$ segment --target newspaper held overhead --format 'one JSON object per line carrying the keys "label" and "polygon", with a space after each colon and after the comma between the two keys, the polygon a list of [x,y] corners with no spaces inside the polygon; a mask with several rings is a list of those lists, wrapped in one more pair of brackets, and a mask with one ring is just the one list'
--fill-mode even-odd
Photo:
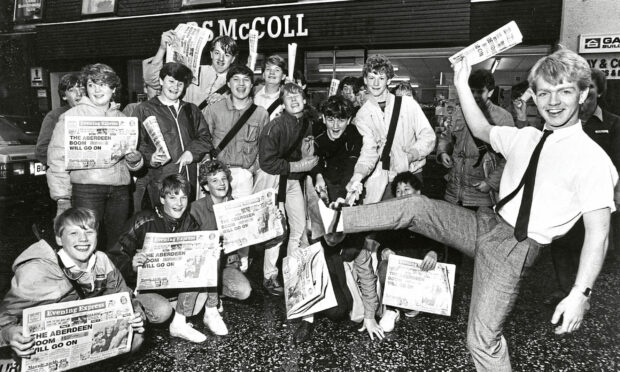
{"label": "newspaper held overhead", "polygon": [[383,304],[402,308],[449,316],[451,312],[455,273],[455,265],[451,264],[437,263],[435,269],[428,271],[421,271],[422,260],[405,257],[392,254],[389,258],[383,298]]}
{"label": "newspaper held overhead", "polygon": [[129,322],[133,317],[133,310],[129,294],[124,292],[87,299],[40,306],[27,309],[23,311],[23,335],[27,336],[33,336],[35,340],[34,348],[35,352],[30,359],[22,359],[21,371],[26,372],[61,371],[71,369],[113,357],[130,351],[133,334],[133,330]]}
{"label": "newspaper held overhead", "polygon": [[465,57],[469,65],[474,65],[505,51],[522,42],[522,35],[516,23],[512,21],[509,23],[460,51],[449,58],[449,61],[453,64]]}
{"label": "newspaper held overhead", "polygon": [[338,305],[333,289],[322,247],[320,241],[308,247],[300,248],[288,256],[283,259],[283,274],[285,293],[285,300],[288,319],[293,319],[316,313]]}
{"label": "newspaper held overhead", "polygon": [[328,94],[328,98],[337,94],[338,88],[340,84],[340,80],[338,79],[332,78]]}
{"label": "newspaper held overhead", "polygon": [[188,288],[217,287],[218,261],[220,255],[220,236],[218,231],[198,231],[196,232],[174,233],[147,233],[144,242],[143,251],[147,257],[146,263],[138,269],[136,290],[171,289]]}
{"label": "newspaper held overhead", "polygon": [[172,44],[168,44],[166,55],[166,62],[176,62],[181,63],[190,68],[193,74],[192,84],[200,85],[199,76],[200,78],[200,63],[203,50],[207,42],[213,38],[213,32],[206,28],[200,27],[194,22],[189,22],[180,24],[176,27],[174,31],[178,41]]}
{"label": "newspaper held overhead", "polygon": [[65,121],[65,136],[66,140],[65,153],[65,169],[72,170],[102,168],[108,168],[119,162],[127,153],[136,150],[138,139],[138,130],[137,118],[131,117],[92,117],[66,116]]}
{"label": "newspaper held overhead", "polygon": [[294,72],[295,64],[297,49],[297,43],[291,43],[289,44],[288,45],[288,77],[290,82],[294,82]]}
{"label": "newspaper held overhead", "polygon": [[275,202],[275,198],[276,190],[271,188],[259,192],[245,197],[223,203],[213,205],[214,211],[218,228],[223,237],[223,245],[225,253],[229,253],[235,250],[252,245],[264,242],[280,236],[284,233],[281,217]]}
{"label": "newspaper held overhead", "polygon": [[254,71],[256,63],[257,58],[258,40],[258,36],[259,34],[257,30],[253,29],[249,31],[249,68],[253,71]]}
{"label": "newspaper held overhead", "polygon": [[[155,116],[149,116],[142,123],[156,149],[155,154],[159,154],[164,155],[165,159],[163,164],[167,163],[171,158],[169,151],[159,125]],[[146,162],[150,161],[150,159],[145,159]]]}

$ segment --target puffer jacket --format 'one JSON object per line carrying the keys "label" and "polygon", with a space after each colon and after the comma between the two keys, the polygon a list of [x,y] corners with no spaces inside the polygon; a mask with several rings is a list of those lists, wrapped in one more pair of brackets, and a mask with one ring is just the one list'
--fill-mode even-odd
{"label": "puffer jacket", "polygon": [[189,213],[189,207],[179,219],[172,218],[156,208],[155,212],[151,210],[146,210],[136,213],[129,222],[126,232],[122,234],[118,241],[107,253],[109,257],[119,270],[127,283],[131,288],[135,288],[136,284],[137,274],[133,269],[132,264],[133,257],[143,248],[144,240],[147,233],[175,233],[199,231],[200,227],[193,217]]}
{"label": "puffer jacket", "polygon": [[[207,124],[202,114],[196,105],[181,101],[177,118],[175,118],[169,107],[161,102],[157,96],[150,100],[142,103],[136,108],[135,115],[139,120],[140,130],[139,150],[143,155],[145,163],[148,168],[148,176],[153,180],[159,180],[168,175],[178,173],[180,167],[176,163],[184,151],[191,151],[193,158],[193,162],[182,170],[182,174],[188,174],[192,186],[196,185],[197,163],[209,152],[213,149],[212,138]],[[142,124],[148,117],[155,117],[162,133],[171,158],[165,165],[155,168],[150,165],[151,158],[156,149],[152,140]]]}
{"label": "puffer jacket", "polygon": [[[78,300],[79,296],[69,281],[63,269],[59,266],[55,251],[49,243],[44,240],[40,240],[29,247],[14,261],[12,268],[15,274],[11,283],[11,288],[0,304],[0,329],[21,323],[23,309],[43,305]],[[131,295],[131,291],[126,284],[118,270],[103,252],[95,251],[95,262],[91,272],[87,272],[78,278],[77,282],[83,290],[86,298],[125,292]],[[140,312],[141,310],[137,302],[133,300],[134,310]],[[0,336],[0,346],[4,346],[4,340]]]}
{"label": "puffer jacket", "polygon": [[[421,171],[426,162],[426,158],[434,148],[436,138],[435,134],[419,104],[412,97],[403,96],[398,122],[390,154],[389,180],[392,181],[396,174],[407,171],[417,173]],[[354,172],[365,177],[376,171],[380,171],[381,167],[377,165],[386,142],[390,123],[394,106],[395,98],[394,94],[389,94],[386,103],[385,111],[382,111],[374,97],[370,97],[357,113],[355,120],[355,124],[358,130],[363,137],[363,145],[359,159],[356,164]]]}
{"label": "puffer jacket", "polygon": [[[481,162],[476,166],[479,156],[479,151],[469,130],[461,110],[457,108],[448,119],[453,123],[440,136],[437,148],[437,158],[440,162],[440,155],[445,152],[452,157],[453,165],[447,176],[448,181],[445,193],[445,200],[454,204],[460,203],[464,206],[492,206],[498,201],[494,199],[494,194],[498,191],[502,173],[505,165],[505,159],[495,152],[488,146],[488,150]],[[504,126],[514,126],[514,121],[509,112],[500,107],[488,102],[488,113],[493,125]],[[484,180],[494,190],[489,193],[482,193],[473,186]]]}
{"label": "puffer jacket", "polygon": [[144,164],[140,161],[134,168],[123,158],[111,167],[102,169],[66,170],[65,165],[65,148],[67,140],[65,136],[65,120],[66,116],[107,117],[124,117],[126,116],[112,105],[106,110],[95,106],[88,97],[83,97],[77,105],[60,116],[59,121],[54,129],[48,149],[48,162],[49,168],[46,175],[51,198],[55,200],[62,199],[71,199],[72,191],[72,184],[89,184],[119,186],[129,185],[131,180],[130,171],[138,170]]}

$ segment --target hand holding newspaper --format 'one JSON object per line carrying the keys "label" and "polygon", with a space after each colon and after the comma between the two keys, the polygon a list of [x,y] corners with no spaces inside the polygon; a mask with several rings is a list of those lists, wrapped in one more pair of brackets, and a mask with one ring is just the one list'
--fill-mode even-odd
{"label": "hand holding newspaper", "polygon": [[168,44],[166,54],[166,62],[177,62],[183,64],[192,70],[193,75],[192,84],[200,85],[199,76],[200,78],[200,62],[203,50],[207,42],[213,38],[213,32],[207,28],[199,27],[195,22],[181,23],[175,28],[174,32],[178,40],[176,43]]}
{"label": "hand holding newspaper", "polygon": [[289,81],[294,82],[294,72],[296,56],[297,48],[297,44],[295,43],[290,43],[292,44],[288,44],[288,77]]}
{"label": "hand holding newspaper", "polygon": [[452,64],[466,58],[468,65],[474,65],[505,51],[522,42],[522,35],[518,27],[513,20],[504,26],[488,35],[450,57],[449,60]]}
{"label": "hand holding newspaper", "polygon": [[[171,158],[169,151],[159,125],[155,116],[149,116],[143,121],[143,125],[155,147],[156,148],[155,153],[160,160],[162,165],[168,162]],[[146,161],[150,161],[150,159],[146,159]]]}
{"label": "hand holding newspaper", "polygon": [[26,337],[33,336],[35,340],[34,348],[35,352],[30,359],[22,359],[22,372],[62,371],[75,368],[113,357],[130,351],[133,337],[133,329],[130,322],[134,315],[129,293],[124,292],[109,295],[74,301],[39,306],[23,310],[23,333]]}
{"label": "hand holding newspaper", "polygon": [[249,66],[250,70],[254,71],[256,63],[257,58],[258,38],[258,31],[254,29],[253,29],[249,31]]}
{"label": "hand holding newspaper", "polygon": [[427,312],[449,316],[451,312],[455,272],[455,265],[441,263],[437,263],[435,269],[427,271],[421,270],[422,260],[405,257],[393,254],[389,256],[383,299],[383,304],[402,308]]}

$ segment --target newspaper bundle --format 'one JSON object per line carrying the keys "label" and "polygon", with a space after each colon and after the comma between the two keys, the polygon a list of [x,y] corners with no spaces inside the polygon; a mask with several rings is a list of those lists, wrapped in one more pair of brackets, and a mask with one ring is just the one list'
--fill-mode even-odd
{"label": "newspaper bundle", "polygon": [[225,253],[229,253],[235,250],[255,244],[262,243],[282,235],[284,231],[280,214],[275,202],[275,198],[276,190],[270,188],[248,196],[227,202],[214,205],[214,211],[218,228],[223,237],[223,245]]}
{"label": "newspaper bundle", "polygon": [[192,70],[193,75],[192,84],[200,85],[199,76],[200,78],[200,63],[203,50],[207,42],[213,38],[213,32],[203,27],[199,27],[196,23],[191,22],[179,24],[174,31],[178,41],[172,44],[167,45],[166,62],[177,62],[183,64]]}
{"label": "newspaper bundle", "polygon": [[101,168],[109,168],[118,162],[129,152],[135,150],[137,146],[139,130],[136,117],[92,117],[66,116],[65,121],[65,136],[66,140],[65,153],[65,169],[70,170]]}
{"label": "newspaper bundle", "polygon": [[408,309],[449,316],[451,312],[455,273],[455,265],[450,264],[438,263],[433,270],[421,271],[421,260],[401,256],[393,254],[389,256],[387,272],[383,298],[383,304]]}
{"label": "newspaper bundle", "polygon": [[145,238],[142,252],[147,255],[147,262],[138,269],[136,290],[173,289],[184,288],[217,287],[218,261],[220,254],[219,231],[198,231],[196,232],[174,233],[147,233]]}
{"label": "newspaper bundle", "polygon": [[[155,116],[149,116],[143,121],[143,125],[148,134],[156,149],[155,154],[159,154],[164,155],[165,159],[164,164],[169,161],[171,157],[164,138],[159,125]],[[150,161],[150,159],[146,159],[145,161]]]}
{"label": "newspaper bundle", "polygon": [[61,371],[71,369],[113,357],[130,351],[132,341],[133,331],[129,322],[133,317],[133,310],[129,293],[118,293],[93,298],[40,306],[27,309],[23,311],[23,333],[26,337],[33,336],[35,340],[34,348],[35,352],[30,359],[22,359],[21,371],[26,372]]}
{"label": "newspaper bundle", "polygon": [[522,35],[516,23],[512,21],[509,23],[460,51],[449,58],[449,61],[453,64],[465,57],[469,65],[474,65],[505,51],[522,42]]}
{"label": "newspaper bundle", "polygon": [[333,289],[322,247],[320,241],[308,247],[300,248],[288,256],[283,259],[283,267],[282,265],[285,294],[285,300],[288,319],[293,319],[316,313],[338,305]]}

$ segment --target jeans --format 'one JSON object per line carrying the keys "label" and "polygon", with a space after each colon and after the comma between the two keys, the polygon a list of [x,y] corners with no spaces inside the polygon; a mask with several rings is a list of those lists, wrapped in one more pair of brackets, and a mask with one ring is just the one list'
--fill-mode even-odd
{"label": "jeans", "polygon": [[204,299],[198,299],[198,292],[181,292],[172,290],[154,292],[138,293],[136,297],[143,307],[148,320],[152,323],[157,324],[165,322],[169,318],[172,313],[171,301],[176,300],[176,312],[187,317],[197,314],[196,309],[201,309],[204,303]]}
{"label": "jeans", "polygon": [[[231,182],[230,184],[232,196],[234,199],[238,199],[242,197],[248,196],[252,194],[253,186],[253,174],[248,170],[243,168],[237,167],[230,167],[231,175]],[[241,258],[241,256],[247,258],[249,254],[249,247],[245,247],[238,250],[237,252]]]}
{"label": "jeans", "polygon": [[[222,296],[240,300],[244,300],[249,298],[252,289],[249,281],[243,273],[237,268],[238,264],[227,265],[222,271],[220,279]],[[206,307],[217,307],[219,303],[218,287],[208,287],[207,292]],[[202,293],[201,297],[205,295]]]}
{"label": "jeans", "polygon": [[481,208],[476,212],[439,200],[432,200],[424,196],[412,195],[408,197],[390,200],[380,203],[348,208],[344,208],[342,215],[345,232],[350,233],[377,230],[390,230],[406,228],[447,245],[454,247],[474,259],[474,274],[467,335],[467,345],[472,355],[478,371],[512,371],[506,340],[502,333],[504,323],[516,300],[524,273],[533,265],[542,246],[529,238],[519,243],[514,237],[514,229],[488,208]]}
{"label": "jeans", "polygon": [[130,216],[130,208],[131,198],[129,185],[118,186],[86,184],[74,184],[72,186],[72,205],[75,207],[84,207],[93,210],[99,224],[99,229],[105,233],[99,235],[100,250],[108,250],[115,244],[123,232],[125,223]]}

